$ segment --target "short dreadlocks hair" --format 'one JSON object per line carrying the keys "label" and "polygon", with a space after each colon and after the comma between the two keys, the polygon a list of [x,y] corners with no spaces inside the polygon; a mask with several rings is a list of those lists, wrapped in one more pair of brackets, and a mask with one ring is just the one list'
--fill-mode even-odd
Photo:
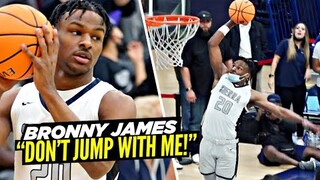
{"label": "short dreadlocks hair", "polygon": [[54,10],[49,19],[51,24],[55,26],[60,22],[62,16],[67,13],[69,12],[69,16],[65,18],[65,20],[67,19],[75,13],[75,10],[83,10],[80,19],[82,16],[87,10],[95,12],[101,16],[106,26],[106,29],[105,38],[109,36],[109,33],[111,29],[111,23],[108,15],[104,8],[99,4],[92,1],[86,0],[70,0],[56,6]]}
{"label": "short dreadlocks hair", "polygon": [[244,61],[247,65],[248,65],[250,73],[250,78],[252,78],[256,75],[257,69],[257,65],[255,60],[248,59],[243,57],[237,57],[235,61],[240,60]]}

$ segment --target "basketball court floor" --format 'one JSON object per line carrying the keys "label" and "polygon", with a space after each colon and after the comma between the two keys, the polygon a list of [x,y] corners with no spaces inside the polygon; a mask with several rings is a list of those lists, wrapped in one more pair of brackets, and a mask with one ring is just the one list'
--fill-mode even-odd
{"label": "basketball court floor", "polygon": [[[293,166],[287,165],[283,165],[275,167],[267,167],[259,163],[256,157],[260,150],[261,146],[259,145],[240,143],[239,148],[240,152],[239,155],[239,159],[238,174],[237,179],[242,180],[258,180],[263,178],[266,174],[276,175],[281,180],[313,180],[314,178],[315,172],[311,171],[302,171],[297,169]],[[168,69],[158,70],[157,69],[155,74],[158,81],[158,86],[161,94],[178,94],[178,84],[173,68]],[[203,179],[198,169],[198,165],[194,164],[184,165],[183,170],[177,170],[177,174],[180,180],[194,180]],[[164,111],[166,116],[175,116],[175,99],[163,98],[162,99]],[[266,78],[268,70],[268,67],[265,67],[260,75],[261,80]],[[264,81],[261,81],[260,85],[262,89],[265,89],[264,93],[268,93],[267,89],[264,84],[268,83]]]}

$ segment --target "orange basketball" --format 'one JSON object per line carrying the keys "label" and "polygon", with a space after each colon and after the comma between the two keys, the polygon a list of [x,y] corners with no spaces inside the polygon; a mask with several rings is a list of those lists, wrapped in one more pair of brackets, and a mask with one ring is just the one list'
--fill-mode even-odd
{"label": "orange basketball", "polygon": [[35,56],[40,56],[40,51],[38,42],[35,33],[35,29],[43,26],[44,25],[48,25],[48,28],[52,28],[50,23],[44,15],[39,11],[31,6],[19,4],[11,4],[0,8],[0,22],[1,26],[0,31],[0,76],[9,79],[15,80],[19,80],[26,79],[32,76],[33,72],[33,64],[26,54],[21,49],[21,44],[24,43]]}
{"label": "orange basketball", "polygon": [[229,13],[230,19],[234,22],[238,24],[246,24],[250,22],[254,18],[255,14],[255,8],[253,4],[248,0],[236,0],[232,2],[229,7]]}

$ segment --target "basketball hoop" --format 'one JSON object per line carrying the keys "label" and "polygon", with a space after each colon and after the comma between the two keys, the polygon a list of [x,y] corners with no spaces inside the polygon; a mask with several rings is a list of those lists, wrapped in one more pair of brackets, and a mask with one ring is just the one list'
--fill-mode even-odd
{"label": "basketball hoop", "polygon": [[146,26],[147,24],[151,44],[154,49],[156,57],[156,64],[158,68],[162,69],[170,67],[182,67],[183,61],[181,58],[183,48],[188,40],[194,36],[199,26],[200,22],[199,18],[193,16],[179,15],[158,15],[156,16],[151,16],[146,18]]}

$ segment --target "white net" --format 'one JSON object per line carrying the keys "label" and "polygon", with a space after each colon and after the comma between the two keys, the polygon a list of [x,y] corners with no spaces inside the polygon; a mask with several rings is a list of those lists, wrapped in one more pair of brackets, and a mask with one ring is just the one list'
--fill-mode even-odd
{"label": "white net", "polygon": [[[168,25],[171,23],[166,23],[168,19],[164,18],[163,23],[160,27],[156,27],[150,26],[148,28],[149,35],[152,47],[154,48],[156,64],[157,68],[164,69],[170,67],[178,67],[176,66],[182,67],[183,63],[181,56],[183,48],[188,40],[194,36],[199,26],[199,23],[188,23],[190,24],[183,23],[179,24],[180,18],[178,17],[174,25]],[[190,18],[189,21],[194,21],[194,19]],[[182,21],[185,22],[187,21]]]}

